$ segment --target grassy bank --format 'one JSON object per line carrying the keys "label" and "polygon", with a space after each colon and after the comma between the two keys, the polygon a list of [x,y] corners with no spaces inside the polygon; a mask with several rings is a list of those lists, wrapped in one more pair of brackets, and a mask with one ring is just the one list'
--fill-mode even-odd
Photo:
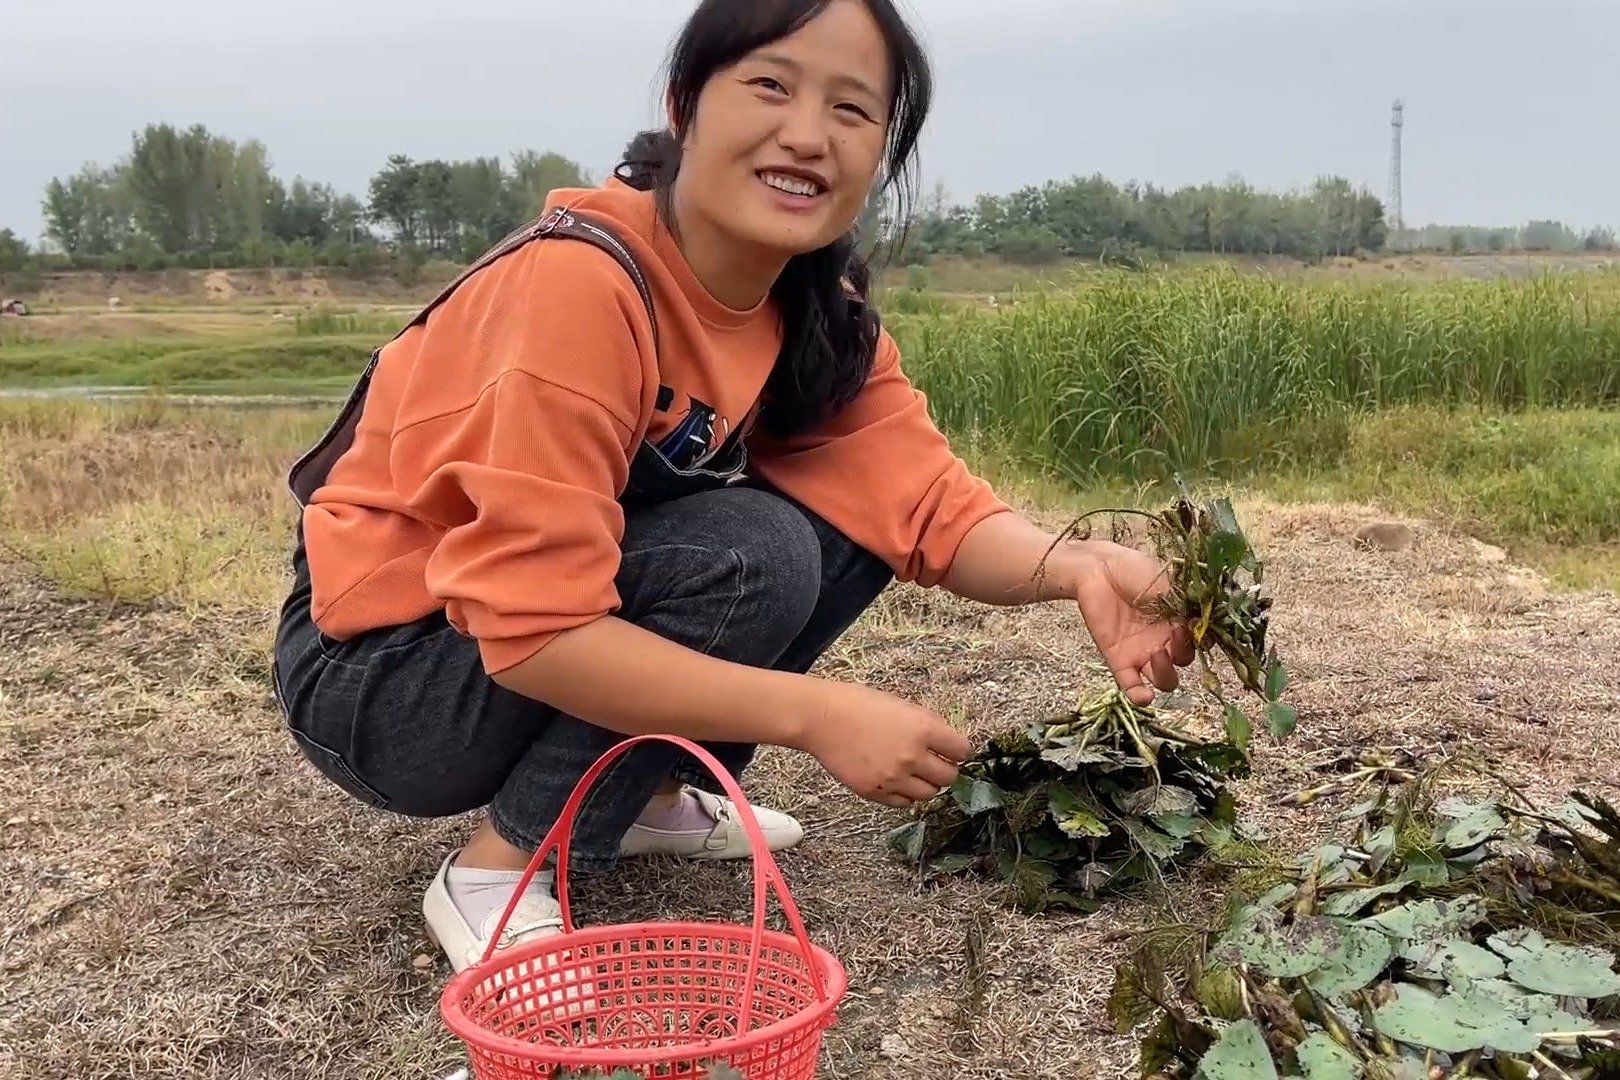
{"label": "grassy bank", "polygon": [[[78,592],[127,600],[270,610],[278,598],[295,510],[282,480],[286,465],[330,420],[330,407],[236,410],[190,408],[153,401],[112,404],[0,401],[0,544]],[[1454,524],[1575,586],[1606,585],[1620,592],[1620,413],[1591,410],[1510,415],[1399,409],[1357,420],[1349,428],[1347,455],[1335,465],[1301,466],[1256,478],[1251,489],[1285,500],[1355,501]],[[1040,505],[1067,508],[1130,497],[1119,478],[1084,489],[1028,470],[1006,448],[982,439],[964,439],[960,445],[975,465],[1012,497]]]}
{"label": "grassy bank", "polygon": [[1612,275],[1570,275],[1527,282],[1459,282],[1425,286],[1305,285],[1218,269],[1178,276],[1107,274],[1071,294],[1037,294],[996,310],[959,310],[893,319],[911,377],[928,393],[937,418],[954,433],[982,433],[1011,449],[1025,464],[1085,483],[1112,476],[1163,476],[1182,469],[1244,476],[1305,459],[1343,456],[1355,417],[1398,406],[1457,406],[1503,410],[1620,404],[1620,279]]}
{"label": "grassy bank", "polygon": [[16,345],[0,350],[0,386],[41,387],[68,385],[136,385],[191,390],[203,384],[234,392],[249,384],[301,388],[350,382],[363,367],[371,350],[381,342],[376,334],[294,336],[281,334],[248,339],[180,340],[142,339],[120,341],[62,342]]}

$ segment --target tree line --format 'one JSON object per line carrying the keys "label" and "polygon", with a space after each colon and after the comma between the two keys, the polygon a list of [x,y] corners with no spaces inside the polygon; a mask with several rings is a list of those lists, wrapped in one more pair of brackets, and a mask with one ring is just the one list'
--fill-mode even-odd
{"label": "tree line", "polygon": [[1275,193],[1260,191],[1240,180],[1168,190],[1146,183],[1117,184],[1099,174],[1027,187],[1004,196],[982,195],[971,205],[948,206],[943,189],[938,187],[913,220],[906,246],[910,262],[938,255],[996,255],[1015,262],[1038,263],[1068,258],[1117,259],[1195,252],[1222,254],[1281,255],[1309,259],[1383,249],[1388,235],[1381,200],[1340,177],[1322,178],[1304,192]]}
{"label": "tree line", "polygon": [[[397,257],[419,264],[429,258],[468,261],[507,232],[535,216],[551,189],[591,183],[582,166],[556,153],[522,149],[505,162],[495,156],[464,161],[414,161],[405,155],[391,155],[370,181],[366,201],[298,176],[289,184],[272,174],[267,148],[257,141],[236,142],[197,125],[184,130],[162,123],[135,133],[129,153],[112,165],[87,164],[74,176],[50,180],[42,198],[46,235],[58,260],[72,267],[140,270],[171,267],[241,266],[340,267],[366,271]],[[28,258],[27,245],[10,234],[0,237],[0,260]]]}
{"label": "tree line", "polygon": [[1611,252],[1620,249],[1620,243],[1613,228],[1599,226],[1580,232],[1559,221],[1537,220],[1520,227],[1495,227],[1434,225],[1403,230],[1391,237],[1391,248],[1405,250],[1472,254],[1502,252],[1574,253],[1579,252]]}
{"label": "tree line", "polygon": [[[129,151],[112,165],[87,164],[72,176],[50,180],[41,200],[50,250],[38,253],[8,230],[0,230],[0,273],[58,267],[139,270],[173,267],[329,267],[367,274],[383,268],[406,278],[434,257],[464,263],[537,212],[552,189],[595,183],[582,165],[557,153],[532,150],[462,161],[390,156],[370,180],[363,198],[299,177],[287,183],[273,174],[268,150],[257,140],[237,142],[197,125],[185,129],[158,123],[133,134]],[[1556,221],[1505,229],[1426,227],[1391,236],[1381,200],[1342,177],[1323,177],[1302,191],[1264,192],[1238,179],[1171,190],[1137,182],[1120,185],[1094,174],[952,204],[941,184],[912,212],[899,262],[917,264],[941,255],[990,256],[1035,264],[1063,259],[1126,260],[1191,253],[1287,256],[1306,260],[1380,250],[1491,251],[1612,250],[1616,236],[1605,228],[1581,234]],[[868,233],[896,231],[876,201],[862,217]]]}

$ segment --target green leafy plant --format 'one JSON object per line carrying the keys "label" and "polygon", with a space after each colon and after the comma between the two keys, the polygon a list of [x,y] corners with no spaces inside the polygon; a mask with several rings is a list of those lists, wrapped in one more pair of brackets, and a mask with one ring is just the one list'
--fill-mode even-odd
{"label": "green leafy plant", "polygon": [[1161,936],[1146,936],[1116,974],[1109,1012],[1122,1034],[1157,1015],[1158,1021],[1140,1046],[1143,1075],[1211,1080],[1260,1077],[1527,1080],[1532,1077],[1598,1080],[1620,1076],[1620,975],[1614,968],[1620,913],[1620,815],[1600,798],[1580,794],[1559,814],[1544,813],[1513,792],[1513,800],[1433,799],[1433,787],[1444,766],[1389,783],[1343,816],[1354,824],[1350,843],[1323,845],[1270,891],[1239,904],[1221,927],[1169,943]]}
{"label": "green leafy plant", "polygon": [[1223,782],[1248,773],[1248,755],[1232,742],[1204,742],[1169,725],[1157,710],[1136,705],[1115,689],[1094,696],[1065,718],[992,740],[986,752],[963,766],[956,784],[923,806],[917,818],[890,832],[889,846],[932,878],[961,872],[998,876],[1012,886],[1018,906],[1030,912],[1058,908],[1090,912],[1105,892],[1154,877],[1164,864],[1230,841],[1237,824],[1237,806]]}
{"label": "green leafy plant", "polygon": [[1112,516],[1116,537],[1122,534],[1123,518],[1140,518],[1156,554],[1168,568],[1168,588],[1160,595],[1143,601],[1147,610],[1160,619],[1180,621],[1188,627],[1196,649],[1204,686],[1225,708],[1231,740],[1247,747],[1252,723],[1228,694],[1218,671],[1217,657],[1224,657],[1241,688],[1260,698],[1265,706],[1265,725],[1277,738],[1291,734],[1297,724],[1296,711],[1282,700],[1288,684],[1288,674],[1275,648],[1268,644],[1272,599],[1264,590],[1264,564],[1240,526],[1229,498],[1198,500],[1178,481],[1178,493],[1171,506],[1159,513],[1135,509],[1101,509],[1079,517],[1059,537],[1059,541],[1090,539],[1095,518]]}
{"label": "green leafy plant", "polygon": [[[1288,681],[1281,663],[1266,645],[1270,602],[1259,589],[1264,565],[1243,535],[1228,500],[1197,504],[1184,491],[1164,514],[1130,511],[1148,520],[1150,535],[1171,577],[1165,595],[1142,601],[1157,618],[1183,620],[1190,629],[1203,667],[1203,683],[1223,709],[1224,738],[1212,742],[1179,729],[1157,707],[1136,705],[1115,688],[1088,695],[1065,715],[996,736],[981,753],[962,765],[957,783],[922,806],[914,819],[889,833],[889,846],[930,880],[959,873],[998,877],[1012,886],[1016,905],[1031,912],[1057,908],[1088,912],[1109,892],[1161,876],[1167,864],[1183,862],[1230,843],[1238,830],[1237,805],[1225,783],[1249,773],[1253,723],[1224,693],[1213,657],[1223,655],[1242,685],[1267,702],[1269,728],[1280,738],[1294,729],[1294,711],[1281,700]],[[1089,515],[1070,526],[1059,541],[1089,537]]]}

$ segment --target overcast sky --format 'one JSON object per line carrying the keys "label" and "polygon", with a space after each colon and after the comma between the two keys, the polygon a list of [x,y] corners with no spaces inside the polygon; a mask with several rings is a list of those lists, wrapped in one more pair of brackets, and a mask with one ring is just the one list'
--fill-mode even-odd
{"label": "overcast sky", "polygon": [[[959,200],[1079,173],[1176,185],[1240,174],[1262,188],[1292,187],[1331,172],[1386,193],[1390,104],[1398,95],[1407,101],[1405,196],[1408,223],[1512,224],[1547,216],[1578,226],[1620,223],[1620,139],[1614,138],[1620,94],[1620,3],[1615,0],[909,0],[936,62],[941,91],[925,142],[924,171]],[[264,141],[277,174],[323,180],[358,195],[389,153],[452,158],[505,154],[522,147],[560,150],[601,174],[629,135],[655,118],[657,65],[692,0],[278,0],[256,5],[234,0],[0,0],[0,225],[37,237],[41,189],[88,161],[111,163],[127,150],[131,133],[148,122],[201,123],[229,137]]]}

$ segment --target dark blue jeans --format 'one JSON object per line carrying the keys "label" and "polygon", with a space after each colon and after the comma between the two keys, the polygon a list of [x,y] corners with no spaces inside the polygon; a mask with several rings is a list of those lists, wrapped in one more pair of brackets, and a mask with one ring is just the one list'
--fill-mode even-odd
{"label": "dark blue jeans", "polygon": [[[505,840],[527,850],[538,847],[583,773],[623,737],[500,687],[485,674],[476,642],[449,626],[442,613],[340,642],[321,633],[311,621],[309,571],[301,539],[294,556],[295,584],[283,607],[275,648],[274,679],[291,735],[312,763],[341,790],[374,807],[416,817],[443,817],[488,806],[492,824]],[[888,567],[816,515],[774,491],[739,484],[629,509],[616,584],[623,604],[617,616],[708,655],[757,667],[805,673],[893,579]],[[586,872],[608,870],[617,863],[620,841],[662,781],[672,777],[717,790],[706,769],[675,746],[647,743],[620,760],[597,785],[576,823],[571,868]],[[705,744],[733,775],[741,776],[757,748],[741,744]]]}

